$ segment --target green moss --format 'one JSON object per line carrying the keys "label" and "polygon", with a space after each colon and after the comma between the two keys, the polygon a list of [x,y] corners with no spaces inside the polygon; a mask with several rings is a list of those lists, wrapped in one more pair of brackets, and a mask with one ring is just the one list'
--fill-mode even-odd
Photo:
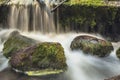
{"label": "green moss", "polygon": [[60,44],[58,43],[41,43],[43,44],[38,44],[36,50],[35,50],[32,58],[33,64],[38,65],[36,66],[40,67],[44,69],[48,68],[57,69],[64,69],[66,66],[66,62],[65,64],[66,58],[65,60],[64,50]]}
{"label": "green moss", "polygon": [[98,6],[102,6],[106,5],[104,1],[105,0],[69,0],[69,1],[65,3],[68,5],[87,5],[90,6],[88,5]]}
{"label": "green moss", "polygon": [[12,54],[17,53],[15,52],[25,48],[30,46],[36,43],[35,42],[35,41],[31,39],[24,36],[22,36],[18,34],[13,34],[15,35],[10,36],[4,44],[3,52],[4,56],[8,58],[9,56],[10,58]]}
{"label": "green moss", "polygon": [[67,66],[66,63],[66,59],[64,54],[64,50],[62,46],[60,45],[62,44],[51,42],[42,42],[44,43],[39,43],[33,46],[31,46],[20,51],[19,51],[10,58],[10,63],[13,68],[24,71],[31,71],[46,70],[46,69],[51,71],[51,69],[54,73],[55,70],[64,70],[62,71],[66,70]]}
{"label": "green moss", "polygon": [[0,5],[5,3],[7,0],[0,0]]}
{"label": "green moss", "polygon": [[52,74],[58,74],[63,72],[63,70],[50,70],[46,69],[46,70],[32,71],[29,71],[25,72],[27,75],[32,76],[40,76]]}
{"label": "green moss", "polygon": [[[108,41],[100,40],[99,38],[97,41],[97,39],[93,37],[89,37],[89,39],[85,38],[87,39],[82,39],[82,37],[80,36],[78,37],[77,37],[72,41],[71,46],[70,46],[72,50],[76,50],[80,49],[81,50],[85,53],[87,54],[91,54],[99,57],[104,57],[109,55],[113,49],[113,48],[112,44]],[[91,42],[92,39],[93,42]]]}
{"label": "green moss", "polygon": [[65,5],[60,6],[59,11],[60,9],[59,17],[60,15],[59,20],[61,25],[61,29],[63,28],[64,31],[71,30],[77,32],[85,32],[98,33],[106,37],[106,36],[109,37],[114,40],[116,37],[117,39],[117,34],[119,37],[120,31],[119,33],[120,26],[119,28],[120,22],[120,7],[110,6],[95,6],[89,5],[91,6],[81,5],[69,5],[63,4]]}

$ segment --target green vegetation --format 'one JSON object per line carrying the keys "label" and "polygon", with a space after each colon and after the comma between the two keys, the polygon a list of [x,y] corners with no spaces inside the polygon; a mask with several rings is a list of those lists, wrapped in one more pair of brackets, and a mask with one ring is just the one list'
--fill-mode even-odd
{"label": "green vegetation", "polygon": [[0,2],[4,1],[6,0],[0,0]]}
{"label": "green vegetation", "polygon": [[[13,68],[23,71],[31,71],[29,72],[34,71],[32,72],[36,71],[34,72],[41,70],[43,70],[44,71],[45,69],[45,74],[47,74],[46,72],[46,68],[48,70],[48,74],[57,73],[56,72],[56,70],[61,70],[59,71],[64,70],[62,71],[66,70],[67,67],[66,60],[64,53],[64,50],[62,46],[60,45],[62,44],[50,42],[42,42],[44,43],[40,43],[30,47],[24,49],[20,51],[16,52],[16,54],[12,55],[12,57],[10,59],[10,63]],[[40,72],[36,73],[36,75],[41,73],[38,73]],[[29,73],[28,73],[29,75],[31,74]]]}
{"label": "green vegetation", "polygon": [[65,69],[66,65],[66,61],[65,63],[66,59],[64,54],[64,50],[62,46],[60,45],[62,44],[56,43],[49,43],[45,42],[45,43],[38,44],[37,47],[34,52],[32,56],[33,56],[32,59],[33,64],[44,69],[48,68],[57,69]]}
{"label": "green vegetation", "polygon": [[70,0],[65,4],[74,5],[89,5],[100,6],[104,6],[105,4],[106,3],[102,0]]}
{"label": "green vegetation", "polygon": [[52,74],[58,74],[63,72],[63,70],[46,70],[48,69],[44,70],[34,71],[29,71],[25,72],[27,75],[32,76],[40,76]]}
{"label": "green vegetation", "polygon": [[97,6],[89,5],[91,6],[83,5],[68,5],[64,4],[64,5],[60,7],[59,12],[60,12],[59,17],[60,15],[59,19],[61,26],[65,31],[69,29],[70,30],[72,30],[78,32],[85,32],[98,33],[108,38],[109,39],[116,41],[120,39],[117,39],[118,35],[119,37],[120,31],[119,32],[120,28],[120,26],[119,28],[120,22],[119,24],[120,20],[120,7],[110,6]]}
{"label": "green vegetation", "polygon": [[[34,71],[41,70],[45,70],[45,73],[43,74],[55,74],[60,72],[66,70],[67,67],[66,60],[64,53],[64,50],[61,44],[59,43],[51,42],[47,42],[39,43],[36,41],[32,39],[26,37],[19,34],[19,32],[16,31],[12,32],[7,40],[4,44],[4,47],[3,52],[4,56],[8,58],[10,57],[10,63],[13,68],[23,71],[33,71],[32,73],[31,72],[27,74],[31,74],[34,73]],[[38,72],[38,73],[35,74],[37,75],[42,75],[42,74]],[[46,73],[46,69],[48,70]]]}
{"label": "green vegetation", "polygon": [[83,51],[84,53],[94,55],[100,57],[104,57],[109,55],[113,49],[113,47],[111,43],[111,42],[99,39],[95,38],[96,37],[86,36],[79,36],[77,37],[72,41],[71,46],[70,46],[72,50],[76,50],[79,49]]}
{"label": "green vegetation", "polygon": [[3,52],[4,56],[8,58],[11,57],[12,54],[17,53],[15,52],[25,48],[35,44],[35,41],[32,39],[26,37],[19,34],[19,32],[15,31],[11,33],[10,36],[4,44]]}
{"label": "green vegetation", "polygon": [[7,0],[0,0],[0,4],[2,4]]}

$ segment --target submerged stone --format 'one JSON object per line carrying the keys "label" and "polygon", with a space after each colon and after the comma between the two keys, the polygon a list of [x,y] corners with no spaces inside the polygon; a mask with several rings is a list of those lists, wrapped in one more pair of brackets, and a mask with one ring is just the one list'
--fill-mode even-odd
{"label": "submerged stone", "polygon": [[113,49],[113,47],[111,43],[111,42],[101,39],[96,38],[96,37],[85,35],[80,35],[82,36],[77,36],[72,42],[70,46],[71,49],[74,50],[78,50],[79,49],[83,51],[83,52],[89,54],[87,53],[100,57],[104,57],[110,54]]}
{"label": "submerged stone", "polygon": [[120,59],[120,47],[116,52],[117,57]]}
{"label": "submerged stone", "polygon": [[[58,74],[47,75],[41,76],[29,76],[25,74],[19,73],[14,71],[10,68],[8,68],[0,72],[0,80],[68,80],[64,73]],[[7,75],[6,76],[6,74],[7,74]]]}
{"label": "submerged stone", "polygon": [[58,74],[63,72],[63,70],[41,70],[37,71],[28,71],[24,73],[27,74],[29,76],[41,76],[54,74]]}
{"label": "submerged stone", "polygon": [[23,71],[28,71],[30,73],[31,73],[30,71],[35,71],[42,70],[46,71],[46,68],[49,72],[49,74],[52,73],[58,72],[57,73],[65,70],[67,66],[66,63],[66,59],[64,54],[64,50],[62,46],[60,45],[62,44],[50,42],[43,42],[27,48],[20,51],[16,52],[16,54],[12,55],[11,60],[10,58],[10,63],[13,68]]}
{"label": "submerged stone", "polygon": [[30,46],[36,44],[36,41],[30,38],[28,38],[24,36],[23,36],[17,31],[13,31],[10,35],[9,37],[4,44],[3,52],[4,56],[8,58],[12,56],[11,55],[15,53],[15,52]]}

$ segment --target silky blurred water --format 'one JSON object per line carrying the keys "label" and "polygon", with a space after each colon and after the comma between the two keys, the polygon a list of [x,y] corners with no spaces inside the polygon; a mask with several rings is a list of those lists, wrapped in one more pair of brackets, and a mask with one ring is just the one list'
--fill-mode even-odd
{"label": "silky blurred water", "polygon": [[[115,49],[114,50],[111,54],[111,55],[105,58],[100,58],[88,55],[86,55],[81,51],[80,50],[76,51],[71,51],[70,46],[71,42],[76,36],[84,34],[82,33],[75,33],[59,34],[55,34],[51,33],[47,34],[37,33],[31,33],[33,32],[29,33],[21,32],[22,35],[32,38],[36,40],[44,42],[44,41],[49,42],[57,42],[61,43],[64,48],[65,54],[67,60],[66,62],[68,66],[68,70],[65,72],[66,76],[69,80],[103,80],[110,77],[120,74],[120,62],[118,58],[116,57],[115,53],[117,48],[120,47],[119,44],[120,44],[119,42],[117,43],[113,43]],[[0,53],[1,51],[0,56],[0,71],[4,70],[7,66],[8,68],[8,61],[2,54],[3,44],[5,40],[6,40],[9,35],[9,33],[13,31],[14,30],[4,30],[0,31]],[[100,35],[96,35],[94,36],[100,37]],[[86,35],[91,35],[89,34],[88,34]]]}

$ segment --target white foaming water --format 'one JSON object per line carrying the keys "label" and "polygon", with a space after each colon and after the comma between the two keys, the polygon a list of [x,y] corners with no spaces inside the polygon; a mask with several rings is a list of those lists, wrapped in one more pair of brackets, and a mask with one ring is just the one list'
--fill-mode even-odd
{"label": "white foaming water", "polygon": [[50,9],[51,11],[50,1],[48,0],[43,1],[43,3],[41,2],[40,4],[39,0],[12,0],[7,4],[10,6],[10,10],[8,18],[8,22],[9,28],[16,29],[18,29],[22,31],[35,31],[33,32],[39,31],[44,33],[45,32],[55,32],[54,17],[53,13],[51,13]]}
{"label": "white foaming water", "polygon": [[[111,55],[105,58],[101,58],[95,57],[89,55],[85,55],[82,51],[78,50],[80,51],[71,51],[70,47],[71,41],[77,36],[82,34],[76,34],[72,33],[56,35],[52,34],[46,35],[41,34],[37,33],[39,34],[27,33],[29,34],[24,33],[23,35],[27,36],[40,41],[55,42],[60,42],[64,48],[65,52],[65,55],[67,59],[68,69],[69,70],[65,73],[68,75],[69,79],[70,80],[103,80],[110,77],[120,74],[120,62],[116,56],[115,54],[116,50],[116,48],[111,54]],[[116,44],[120,45],[117,43],[116,43]],[[115,43],[114,44],[115,46]]]}
{"label": "white foaming water", "polygon": [[9,36],[9,32],[10,33],[14,30],[0,30],[0,71],[1,71],[8,67],[8,62],[9,60],[4,57],[2,51],[2,50],[4,46],[3,47],[4,42],[7,38]]}
{"label": "white foaming water", "polygon": [[8,3],[11,4],[21,4],[19,5],[27,4],[27,5],[32,3],[34,1],[32,0],[12,0]]}
{"label": "white foaming water", "polygon": [[[70,46],[71,42],[76,36],[81,35],[81,33],[79,34],[74,33],[62,34],[44,34],[44,35],[40,33],[20,33],[28,37],[35,39],[35,40],[51,42],[60,42],[64,48],[65,54],[67,61],[66,61],[68,66],[68,70],[67,70],[66,74],[69,79],[70,80],[103,80],[109,77],[113,77],[112,76],[120,74],[120,61],[116,58],[115,53],[115,51],[113,51],[109,57],[103,58],[94,57],[89,55],[85,55],[82,51],[78,50],[80,51],[71,51]],[[8,61],[4,60],[6,61],[1,61],[1,59],[4,57],[0,55],[0,61],[0,62],[4,63]],[[0,70],[5,68],[1,68],[1,66],[2,66],[6,67],[7,66],[3,64],[0,66]],[[11,32],[11,30],[6,30],[6,32]],[[114,45],[118,44],[119,45],[118,43],[114,43]],[[3,44],[0,45],[3,46]],[[0,51],[2,49],[1,47]]]}

